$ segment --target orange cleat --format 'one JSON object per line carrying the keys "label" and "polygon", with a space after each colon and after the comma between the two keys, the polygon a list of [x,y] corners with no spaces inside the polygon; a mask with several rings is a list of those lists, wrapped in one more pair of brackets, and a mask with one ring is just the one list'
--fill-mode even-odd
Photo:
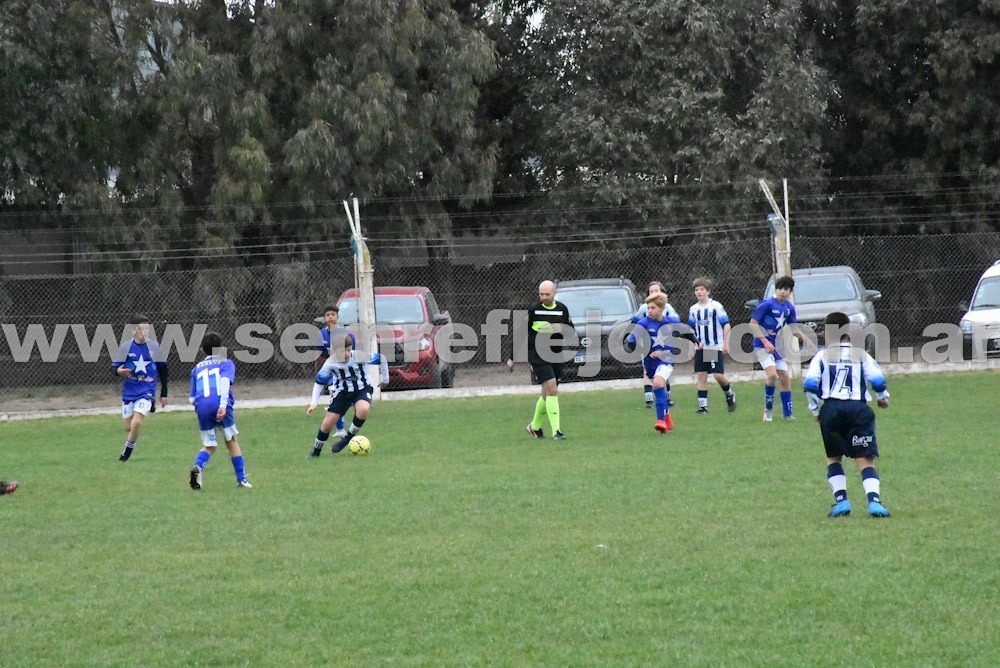
{"label": "orange cleat", "polygon": [[667,432],[668,431],[672,430],[674,426],[673,421],[671,415],[667,413],[664,420]]}
{"label": "orange cleat", "polygon": [[665,433],[669,428],[667,424],[664,420],[657,420],[654,425],[655,430],[661,433]]}

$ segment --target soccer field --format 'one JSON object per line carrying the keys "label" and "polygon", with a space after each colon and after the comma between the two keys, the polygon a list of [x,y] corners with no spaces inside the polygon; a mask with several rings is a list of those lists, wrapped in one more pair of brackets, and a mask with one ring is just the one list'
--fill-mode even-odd
{"label": "soccer field", "polygon": [[882,499],[894,516],[882,521],[866,516],[858,472],[845,461],[854,516],[826,518],[831,501],[819,432],[796,385],[796,422],[761,423],[762,383],[737,384],[738,411],[727,415],[720,390],[711,386],[711,414],[697,417],[694,387],[675,387],[675,431],[659,436],[637,390],[564,394],[561,403],[566,442],[534,441],[525,432],[534,396],[379,402],[364,432],[374,444],[371,455],[306,457],[320,419],[294,409],[236,410],[252,490],[238,489],[223,447],[206,468],[202,492],[188,489],[188,471],[200,444],[192,412],[158,413],[148,418],[132,461],[120,465],[121,420],[108,416],[26,421],[0,425],[0,478],[21,480],[21,490],[0,499],[0,663],[4,666],[985,666],[1000,666],[1000,578],[997,567],[996,372],[889,378],[892,407],[878,413]]}

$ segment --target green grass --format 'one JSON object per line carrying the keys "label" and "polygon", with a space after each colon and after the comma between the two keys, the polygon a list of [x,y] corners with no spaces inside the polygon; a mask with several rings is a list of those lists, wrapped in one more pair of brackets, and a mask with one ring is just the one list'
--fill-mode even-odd
{"label": "green grass", "polygon": [[678,387],[674,432],[658,436],[638,391],[564,394],[561,402],[567,442],[534,441],[523,431],[535,401],[527,396],[381,403],[365,432],[373,442],[372,456],[305,458],[319,421],[298,409],[237,410],[252,490],[238,490],[224,448],[210,462],[201,493],[187,488],[187,472],[200,445],[191,413],[156,413],[147,423],[132,461],[119,465],[120,421],[113,416],[16,422],[0,425],[0,477],[21,479],[22,489],[0,500],[0,663],[5,666],[821,666],[1000,666],[996,548],[995,373],[891,378],[892,408],[878,412],[883,500],[894,516],[880,521],[866,516],[858,473],[847,466],[856,515],[832,521],[825,516],[831,502],[819,432],[796,391],[798,422],[760,423],[761,385],[737,385],[739,411],[729,416],[717,386],[712,388],[712,414],[696,417],[693,387]]}

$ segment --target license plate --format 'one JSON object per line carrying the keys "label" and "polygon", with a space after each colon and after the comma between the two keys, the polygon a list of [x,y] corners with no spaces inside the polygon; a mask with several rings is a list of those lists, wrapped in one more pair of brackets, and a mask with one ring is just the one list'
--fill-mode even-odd
{"label": "license plate", "polygon": [[576,364],[584,364],[590,361],[594,361],[597,357],[583,352],[575,354],[573,362]]}

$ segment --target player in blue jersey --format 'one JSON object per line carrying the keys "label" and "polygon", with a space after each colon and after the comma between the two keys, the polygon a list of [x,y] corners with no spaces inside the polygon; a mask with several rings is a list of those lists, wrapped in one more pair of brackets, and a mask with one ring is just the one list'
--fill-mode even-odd
{"label": "player in blue jersey", "polygon": [[[653,408],[654,404],[654,399],[652,383],[651,379],[646,376],[644,371],[642,380],[646,407]],[[654,296],[660,294],[664,296],[664,299],[669,299],[665,287],[658,281],[651,281],[647,287],[647,297]],[[645,302],[641,304],[632,318],[632,322],[636,324],[639,320],[647,315],[647,306]],[[663,309],[666,317],[679,317],[676,311],[668,301]],[[667,382],[666,389],[669,397],[670,388],[670,384]],[[670,400],[668,405],[672,406],[674,401]]]}
{"label": "player in blue jersey", "polygon": [[220,334],[208,331],[203,338],[201,348],[207,356],[192,369],[189,400],[194,406],[201,434],[202,446],[190,471],[189,482],[193,490],[202,490],[202,473],[210,458],[215,452],[217,445],[216,429],[222,431],[239,488],[253,488],[246,475],[243,455],[237,439],[238,431],[235,421],[234,408],[235,401],[232,387],[235,382],[235,363],[226,357]]}
{"label": "player in blue jersey", "polygon": [[789,299],[794,287],[794,279],[790,276],[780,276],[775,282],[775,295],[762,301],[753,312],[750,322],[750,328],[755,337],[753,344],[757,359],[765,373],[765,408],[762,420],[769,423],[773,418],[773,408],[776,380],[781,382],[781,400],[783,419],[793,420],[792,405],[791,384],[782,335],[782,329],[788,326],[792,335],[803,341],[803,337],[796,327],[796,314],[794,306]]}
{"label": "player in blue jersey", "polygon": [[[352,343],[356,348],[356,338],[344,328],[338,326],[339,318],[339,307],[335,305],[325,307],[323,315],[326,326],[320,330],[322,342],[317,347],[320,353],[316,368],[317,373],[322,366],[330,356],[331,342],[334,336],[338,334],[345,334],[351,338]],[[335,434],[338,438],[346,434],[343,416],[337,421]],[[330,389],[326,388],[323,393],[328,393]]]}
{"label": "player in blue jersey", "polygon": [[334,425],[353,405],[354,413],[352,424],[344,435],[331,446],[331,452],[339,453],[359,431],[367,419],[374,390],[368,377],[367,364],[380,364],[380,384],[385,385],[389,380],[387,361],[376,352],[370,356],[355,350],[353,338],[346,331],[340,334],[335,333],[331,341],[331,355],[316,376],[311,403],[307,410],[307,415],[311,415],[317,406],[324,387],[329,385],[332,397],[314,443],[310,456],[319,457]]}
{"label": "player in blue jersey", "polygon": [[889,512],[881,503],[879,478],[874,464],[879,454],[875,431],[875,415],[868,403],[870,396],[868,385],[876,392],[878,406],[884,409],[888,407],[889,394],[885,378],[877,361],[862,349],[852,346],[849,340],[850,319],[845,313],[833,312],[824,320],[828,342],[835,331],[839,331],[838,344],[821,351],[812,359],[805,377],[804,386],[810,409],[818,419],[827,457],[827,477],[835,500],[830,517],[848,516],[851,511],[846,489],[846,477],[842,464],[843,456],[855,459],[867,498],[869,515],[879,518],[889,516]]}
{"label": "player in blue jersey", "polygon": [[692,332],[679,332],[680,319],[676,316],[668,316],[665,312],[667,303],[665,294],[658,294],[646,298],[647,315],[639,320],[625,341],[625,350],[630,351],[635,350],[641,336],[649,336],[650,348],[643,360],[644,373],[652,382],[656,413],[655,430],[661,433],[672,430],[674,425],[669,410],[669,396],[667,385],[673,370],[674,356],[677,351],[674,337],[681,336],[696,344],[696,340]]}
{"label": "player in blue jersey", "polygon": [[144,419],[150,412],[155,411],[155,396],[158,380],[160,384],[160,400],[162,407],[168,404],[168,376],[165,356],[156,342],[149,339],[149,319],[144,316],[135,316],[136,327],[132,341],[122,346],[112,364],[113,370],[122,381],[122,415],[126,439],[118,461],[124,462],[128,461],[137,442],[140,429]]}
{"label": "player in blue jersey", "polygon": [[694,294],[698,301],[689,308],[688,325],[694,330],[698,340],[698,346],[694,359],[694,370],[696,374],[698,405],[698,414],[708,414],[708,375],[711,374],[725,394],[728,412],[733,412],[736,406],[734,393],[725,372],[724,357],[729,351],[729,342],[731,327],[728,315],[722,304],[711,298],[712,280],[700,276],[693,281]]}

